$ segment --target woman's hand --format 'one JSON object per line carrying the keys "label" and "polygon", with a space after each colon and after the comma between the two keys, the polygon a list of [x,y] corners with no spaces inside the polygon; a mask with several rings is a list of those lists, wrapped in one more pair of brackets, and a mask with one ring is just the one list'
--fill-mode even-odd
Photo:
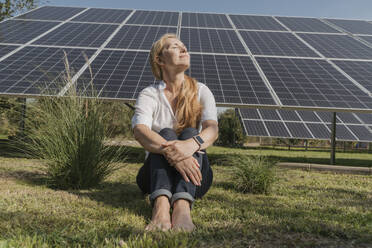
{"label": "woman's hand", "polygon": [[199,148],[199,146],[192,137],[191,139],[185,140],[178,140],[168,141],[162,144],[163,148],[163,154],[167,159],[169,163],[174,164],[186,159],[186,158],[191,157]]}
{"label": "woman's hand", "polygon": [[180,173],[186,182],[190,182],[190,178],[194,185],[199,186],[201,185],[202,175],[200,171],[200,166],[195,158],[191,156],[175,164],[174,165],[175,169]]}

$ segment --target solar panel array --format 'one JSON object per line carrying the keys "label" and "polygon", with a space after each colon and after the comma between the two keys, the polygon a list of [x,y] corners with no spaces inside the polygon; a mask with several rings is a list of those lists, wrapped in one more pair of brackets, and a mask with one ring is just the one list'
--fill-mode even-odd
{"label": "solar panel array", "polygon": [[[238,109],[238,110],[246,135],[251,136],[303,139],[320,139],[329,140],[331,136],[332,124],[332,113],[328,112],[312,111],[261,109]],[[372,131],[371,127],[372,119],[372,114],[360,114],[341,112],[336,114],[336,139],[340,141],[353,141],[372,142]]]}
{"label": "solar panel array", "polygon": [[[152,43],[165,33],[176,33],[188,48],[191,55],[191,66],[188,71],[191,75],[207,85],[215,95],[217,106],[240,106],[281,108],[294,109],[298,108],[353,111],[358,110],[372,111],[370,64],[372,60],[372,48],[367,43],[372,33],[372,24],[364,21],[290,17],[161,11],[64,7],[44,6],[0,23],[0,94],[28,96],[38,96],[44,94],[65,94],[56,87],[62,85],[63,57],[65,53],[75,76],[73,84],[86,92],[92,90],[86,85],[93,78],[94,90],[98,90],[100,98],[119,99],[133,102],[144,87],[156,82],[151,73],[148,55]],[[277,132],[290,135],[289,129],[278,123]]]}

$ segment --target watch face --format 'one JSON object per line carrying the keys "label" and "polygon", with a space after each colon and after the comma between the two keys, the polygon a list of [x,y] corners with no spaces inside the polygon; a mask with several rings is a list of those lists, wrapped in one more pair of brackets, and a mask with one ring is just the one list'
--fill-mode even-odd
{"label": "watch face", "polygon": [[203,145],[204,141],[200,136],[195,136],[195,137],[201,145],[202,143]]}

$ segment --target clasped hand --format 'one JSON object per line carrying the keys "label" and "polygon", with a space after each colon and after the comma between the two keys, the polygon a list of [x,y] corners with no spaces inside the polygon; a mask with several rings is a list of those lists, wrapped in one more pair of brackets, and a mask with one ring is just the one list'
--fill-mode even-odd
{"label": "clasped hand", "polygon": [[202,176],[200,170],[200,166],[197,160],[192,156],[196,151],[198,149],[198,145],[192,140],[176,140],[172,141],[168,141],[162,144],[162,152],[165,157],[169,163],[175,167],[177,171],[181,174],[186,182],[190,182],[190,178],[194,185],[200,186],[201,184]]}

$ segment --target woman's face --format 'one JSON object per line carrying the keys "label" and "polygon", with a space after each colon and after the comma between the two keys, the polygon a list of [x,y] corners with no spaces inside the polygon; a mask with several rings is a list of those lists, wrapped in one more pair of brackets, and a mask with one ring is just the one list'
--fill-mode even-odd
{"label": "woman's face", "polygon": [[163,49],[160,55],[159,56],[159,62],[163,69],[168,70],[174,70],[181,71],[179,70],[186,71],[190,64],[190,57],[184,44],[179,40],[175,38],[167,38],[165,41]]}

